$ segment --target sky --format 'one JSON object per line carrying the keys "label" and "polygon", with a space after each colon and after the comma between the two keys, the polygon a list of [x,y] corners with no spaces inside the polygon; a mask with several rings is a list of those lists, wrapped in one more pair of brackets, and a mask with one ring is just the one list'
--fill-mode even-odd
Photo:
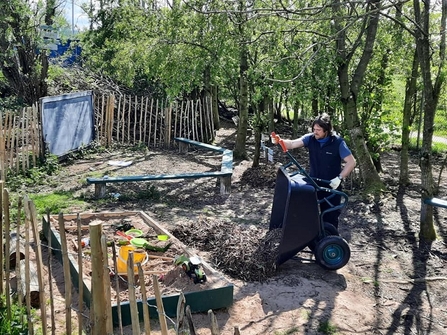
{"label": "sky", "polygon": [[62,3],[62,8],[64,15],[68,22],[75,32],[83,30],[89,28],[89,22],[87,14],[82,10],[81,5],[84,3],[88,3],[88,0],[64,0]]}

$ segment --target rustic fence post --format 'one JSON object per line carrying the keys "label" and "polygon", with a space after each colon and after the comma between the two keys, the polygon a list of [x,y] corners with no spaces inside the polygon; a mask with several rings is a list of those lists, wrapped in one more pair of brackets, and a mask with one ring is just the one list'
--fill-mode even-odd
{"label": "rustic fence post", "polygon": [[26,196],[24,199],[24,208],[26,216],[25,223],[25,241],[26,245],[25,254],[25,258],[23,263],[21,263],[21,268],[23,265],[23,272],[22,269],[20,271],[25,274],[25,281],[23,286],[22,284],[22,292],[25,298],[26,304],[27,315],[28,329],[29,335],[34,335],[34,329],[33,320],[31,316],[31,295],[26,292],[30,292],[30,280],[31,276],[30,271],[30,254],[29,250],[30,246],[30,236],[29,232],[30,228],[30,222],[28,206],[27,202],[28,200]]}
{"label": "rustic fence post", "polygon": [[215,315],[211,309],[209,310],[208,311],[208,315],[210,319],[210,326],[211,334],[214,335],[219,335],[220,333]]}
{"label": "rustic fence post", "polygon": [[[48,265],[49,269],[48,274],[49,285],[50,303],[50,313],[51,323],[52,335],[55,335],[55,325],[54,306],[53,295],[52,274],[52,240],[51,236],[49,236],[48,241]],[[47,209],[47,214],[46,219],[49,224],[50,222],[50,211],[51,210]]]}
{"label": "rustic fence post", "polygon": [[159,319],[161,330],[162,335],[168,335],[168,331],[165,313],[164,309],[163,302],[159,286],[158,279],[157,275],[153,275],[152,277],[154,292],[155,295],[158,312]]}
{"label": "rustic fence post", "polygon": [[177,306],[176,317],[176,335],[180,335],[182,332],[183,334],[182,329],[184,325],[186,299],[183,292],[180,292]]}
{"label": "rustic fence post", "polygon": [[138,269],[138,275],[140,287],[140,289],[142,296],[142,307],[143,313],[144,327],[145,335],[150,335],[151,331],[150,324],[150,319],[149,308],[147,302],[147,296],[144,278],[144,275],[141,263],[137,263]]}
{"label": "rustic fence post", "polygon": [[135,285],[134,260],[133,252],[129,251],[128,255],[127,264],[127,271],[128,291],[130,308],[132,325],[132,335],[140,335],[139,317],[136,299]]}
{"label": "rustic fence post", "polygon": [[112,246],[112,254],[114,266],[114,274],[116,290],[117,308],[118,320],[120,332],[121,335],[123,334],[122,317],[121,307],[120,298],[119,277],[117,267],[117,255],[115,243],[113,243]]}
{"label": "rustic fence post", "polygon": [[94,221],[89,224],[90,242],[91,250],[92,272],[91,304],[92,308],[92,335],[104,335],[106,328],[108,312],[103,308],[106,304],[106,300],[105,291],[103,287],[104,280],[103,261],[103,257],[101,244],[102,228],[102,223],[98,221]]}
{"label": "rustic fence post", "polygon": [[[43,268],[42,253],[40,235],[38,230],[37,215],[37,211],[34,203],[29,199],[27,206],[30,212],[31,224],[35,246],[36,248],[36,261],[37,273],[39,288],[39,299],[41,315],[41,321],[43,325],[47,324],[46,310],[45,291],[43,275]],[[47,331],[46,327],[42,327],[42,334],[46,335]]]}
{"label": "rustic fence post", "polygon": [[63,264],[64,280],[65,286],[65,299],[66,333],[71,335],[71,286],[70,261],[69,261],[67,241],[65,231],[65,227],[63,213],[59,213],[58,220],[59,227],[59,231],[61,243],[62,254]]}
{"label": "rustic fence post", "polygon": [[[11,308],[10,285],[10,263],[9,259],[10,251],[10,220],[9,213],[10,215],[9,208],[9,193],[7,189],[3,189],[3,204],[4,206],[3,211],[4,215],[3,220],[4,218],[5,236],[5,253],[4,260],[8,255],[7,266],[3,267],[3,263],[0,264],[2,268],[6,268],[5,277],[5,289],[6,303],[7,315],[10,320],[11,316]],[[2,248],[1,253],[3,253],[3,245],[1,245]]]}

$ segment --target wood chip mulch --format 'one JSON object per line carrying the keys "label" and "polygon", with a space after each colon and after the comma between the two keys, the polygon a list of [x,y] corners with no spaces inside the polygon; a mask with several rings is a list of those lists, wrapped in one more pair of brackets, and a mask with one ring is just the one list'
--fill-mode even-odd
{"label": "wood chip mulch", "polygon": [[251,225],[251,226],[242,225],[204,217],[200,217],[196,222],[180,226],[173,229],[172,234],[185,244],[198,250],[205,251],[209,253],[212,266],[226,274],[234,278],[250,282],[257,281],[262,282],[274,275],[276,271],[276,262],[278,249],[281,237],[281,229],[276,229],[271,231]]}

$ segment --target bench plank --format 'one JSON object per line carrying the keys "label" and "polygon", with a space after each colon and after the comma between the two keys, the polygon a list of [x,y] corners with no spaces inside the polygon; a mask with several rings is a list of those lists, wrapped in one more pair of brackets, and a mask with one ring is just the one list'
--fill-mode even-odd
{"label": "bench plank", "polygon": [[426,198],[425,200],[424,198],[424,203],[428,205],[439,207],[447,208],[447,201],[437,198]]}
{"label": "bench plank", "polygon": [[165,174],[153,175],[145,175],[125,176],[96,178],[88,177],[86,181],[90,184],[102,184],[122,182],[131,182],[146,181],[155,180],[178,179],[189,179],[209,177],[222,177],[231,176],[232,172],[213,171],[212,172],[194,173]]}
{"label": "bench plank", "polygon": [[233,151],[231,150],[226,149],[223,153],[221,167],[221,172],[232,173],[233,169]]}
{"label": "bench plank", "polygon": [[161,174],[157,175],[145,175],[125,176],[96,178],[90,177],[87,178],[87,184],[95,184],[95,196],[99,198],[106,196],[106,183],[135,182],[155,180],[180,179],[193,179],[211,177],[217,177],[220,182],[220,188],[221,194],[229,194],[231,191],[231,179],[233,171],[233,151],[228,149],[180,137],[175,137],[174,140],[180,142],[180,151],[187,150],[188,146],[193,145],[205,149],[223,153],[222,154],[221,171],[214,171],[198,173]]}
{"label": "bench plank", "polygon": [[180,142],[193,145],[204,148],[205,149],[221,152],[223,152],[227,150],[227,149],[209,144],[196,141],[185,138],[179,137],[175,137],[174,140]]}

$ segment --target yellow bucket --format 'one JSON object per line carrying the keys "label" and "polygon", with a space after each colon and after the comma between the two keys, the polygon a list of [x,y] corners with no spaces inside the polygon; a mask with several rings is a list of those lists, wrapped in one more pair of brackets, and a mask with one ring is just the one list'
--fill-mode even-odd
{"label": "yellow bucket", "polygon": [[130,245],[122,246],[119,249],[117,264],[117,274],[122,275],[127,275],[127,262],[129,255],[130,250],[133,252],[134,264],[135,264],[134,268],[134,273],[138,275],[138,267],[135,265],[140,262],[142,266],[148,261],[148,257],[146,252],[144,250],[138,249]]}

